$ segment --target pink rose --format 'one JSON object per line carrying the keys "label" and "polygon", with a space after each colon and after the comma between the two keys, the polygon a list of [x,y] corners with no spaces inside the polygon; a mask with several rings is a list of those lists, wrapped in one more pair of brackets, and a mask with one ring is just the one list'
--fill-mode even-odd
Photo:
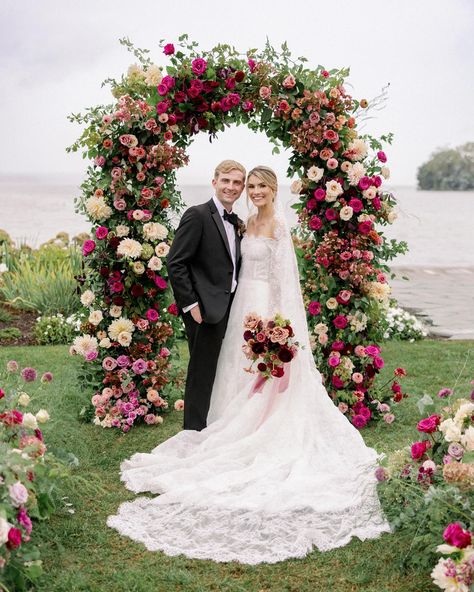
{"label": "pink rose", "polygon": [[193,60],[191,64],[191,68],[193,73],[198,76],[203,74],[206,70],[207,66],[207,61],[201,58],[197,58]]}
{"label": "pink rose", "polygon": [[364,350],[365,354],[370,356],[373,357],[377,356],[380,352],[380,348],[379,347],[374,345],[371,345],[364,348]]}
{"label": "pink rose", "polygon": [[262,86],[259,91],[259,95],[261,98],[265,100],[270,97],[271,93],[271,88],[270,88],[266,86]]}
{"label": "pink rose", "polygon": [[437,427],[440,423],[440,415],[434,414],[429,417],[422,420],[417,424],[417,430],[421,432],[430,434],[436,431]]}
{"label": "pink rose", "polygon": [[136,325],[138,329],[138,330],[143,331],[147,330],[149,326],[149,321],[141,318],[136,321]]}
{"label": "pink rose", "polygon": [[377,158],[378,158],[380,162],[385,163],[387,162],[387,158],[385,153],[382,151],[378,151],[377,154]]}
{"label": "pink rose", "polygon": [[161,80],[161,84],[164,84],[170,91],[175,85],[175,78],[171,76],[167,75]]}
{"label": "pink rose", "polygon": [[179,400],[175,401],[174,406],[175,410],[180,411],[184,410],[184,401],[181,399],[177,399]]}
{"label": "pink rose", "polygon": [[331,382],[333,386],[337,389],[341,389],[344,387],[344,383],[342,379],[338,376],[337,375],[333,375],[331,379]]}
{"label": "pink rose", "polygon": [[106,227],[102,226],[101,226],[97,228],[95,233],[97,239],[102,240],[108,235],[108,230]]}
{"label": "pink rose", "polygon": [[380,356],[376,356],[373,360],[373,365],[376,367],[374,368],[380,369],[384,367],[384,360]]}
{"label": "pink rose", "polygon": [[383,420],[388,424],[392,424],[395,419],[395,415],[391,413],[388,413],[383,415]]}
{"label": "pink rose", "polygon": [[154,309],[149,308],[146,314],[147,319],[151,322],[155,322],[157,321],[159,317],[159,313]]}
{"label": "pink rose", "polygon": [[311,211],[316,209],[318,204],[317,200],[313,198],[311,198],[307,201],[306,206],[306,208]]}
{"label": "pink rose", "polygon": [[96,246],[96,243],[92,240],[89,239],[84,242],[82,251],[84,256],[86,256],[93,252]]}
{"label": "pink rose", "polygon": [[171,43],[169,43],[164,46],[163,53],[166,55],[170,55],[174,54],[175,50],[175,48],[173,44]]}
{"label": "pink rose", "polygon": [[248,112],[254,109],[254,105],[252,101],[244,101],[242,104],[242,109],[244,112]]}
{"label": "pink rose", "polygon": [[365,176],[363,176],[360,180],[358,184],[358,187],[363,191],[367,189],[371,186],[371,182],[369,177]]}
{"label": "pink rose", "polygon": [[113,203],[114,206],[116,210],[120,211],[124,211],[126,208],[126,203],[124,199],[115,199]]}
{"label": "pink rose", "polygon": [[328,169],[333,170],[337,168],[338,167],[338,163],[337,159],[333,158],[329,158],[326,164],[326,165]]}
{"label": "pink rose", "polygon": [[105,157],[101,156],[99,156],[94,159],[94,163],[99,167],[103,167],[105,165],[106,161]]}
{"label": "pink rose", "polygon": [[313,316],[320,314],[321,310],[321,305],[320,303],[316,301],[312,301],[309,305],[308,308],[308,312]]}
{"label": "pink rose", "polygon": [[367,421],[362,415],[358,414],[357,414],[352,417],[352,424],[358,429],[360,429],[366,426],[367,422]]}
{"label": "pink rose", "polygon": [[359,213],[363,208],[363,203],[360,199],[356,198],[352,198],[349,202],[350,203],[348,205],[352,208],[355,213]]}
{"label": "pink rose", "polygon": [[98,352],[96,351],[91,351],[90,353],[89,351],[85,357],[86,361],[91,361],[95,360],[98,356]]}
{"label": "pink rose", "polygon": [[16,548],[20,546],[22,541],[22,534],[20,530],[20,529],[11,527],[8,533],[8,541],[7,545],[11,548]]}
{"label": "pink rose", "polygon": [[159,289],[164,290],[167,288],[167,283],[161,276],[157,275],[156,277],[155,275],[154,282],[155,284]]}
{"label": "pink rose", "polygon": [[324,189],[320,188],[319,188],[315,190],[313,194],[315,199],[318,201],[322,201],[324,200],[326,196],[326,192]]}
{"label": "pink rose", "polygon": [[321,229],[322,225],[322,221],[321,220],[318,216],[314,215],[315,216],[312,216],[309,222],[309,227],[313,230],[317,231],[317,230]]}
{"label": "pink rose", "polygon": [[162,347],[159,353],[159,356],[163,358],[165,358],[169,357],[171,353],[169,349],[165,347]]}
{"label": "pink rose", "polygon": [[357,357],[364,357],[366,354],[366,349],[364,346],[360,345],[359,345],[357,346],[356,346],[354,351]]}
{"label": "pink rose", "polygon": [[115,359],[109,356],[108,356],[102,361],[102,366],[105,370],[110,371],[116,368],[117,367],[117,363]]}
{"label": "pink rose", "polygon": [[361,234],[366,235],[372,230],[372,221],[368,220],[359,223],[358,228],[358,230]]}
{"label": "pink rose", "polygon": [[471,533],[468,531],[463,529],[460,523],[458,522],[449,524],[443,533],[443,538],[448,544],[456,547],[462,549],[470,545],[472,540]]}
{"label": "pink rose", "polygon": [[296,82],[296,81],[293,75],[290,74],[284,79],[283,84],[282,82],[284,88],[289,89],[293,88],[295,86]]}
{"label": "pink rose", "polygon": [[354,383],[359,384],[363,382],[363,375],[360,373],[357,372],[353,373],[351,378]]}
{"label": "pink rose", "polygon": [[343,329],[347,326],[348,322],[346,317],[343,315],[337,315],[333,321],[334,326],[339,329]]}
{"label": "pink rose", "polygon": [[411,449],[411,455],[414,460],[418,460],[422,458],[426,452],[430,447],[431,446],[429,441],[427,440],[422,440],[424,441],[419,441],[412,444]]}
{"label": "pink rose", "polygon": [[336,219],[337,219],[337,215],[336,211],[332,208],[328,208],[325,213],[325,216],[328,221],[332,221]]}
{"label": "pink rose", "polygon": [[146,372],[147,370],[147,365],[145,361],[143,359],[139,358],[132,365],[132,369],[135,374],[139,374],[140,375]]}

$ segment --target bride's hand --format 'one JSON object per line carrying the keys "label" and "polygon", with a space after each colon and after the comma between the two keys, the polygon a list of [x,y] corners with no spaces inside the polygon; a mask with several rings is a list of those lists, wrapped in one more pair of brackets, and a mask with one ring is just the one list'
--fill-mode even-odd
{"label": "bride's hand", "polygon": [[197,305],[191,309],[190,312],[192,316],[192,317],[196,323],[201,324],[202,322],[202,318],[200,309],[199,305]]}

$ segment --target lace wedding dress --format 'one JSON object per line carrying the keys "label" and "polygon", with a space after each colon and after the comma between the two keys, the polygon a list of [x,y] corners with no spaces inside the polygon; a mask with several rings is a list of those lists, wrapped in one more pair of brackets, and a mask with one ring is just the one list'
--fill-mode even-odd
{"label": "lace wedding dress", "polygon": [[[273,563],[290,558],[303,557],[315,547],[323,551],[346,545],[354,535],[362,539],[374,538],[390,530],[379,505],[374,474],[378,453],[365,445],[362,436],[338,410],[328,396],[312,358],[294,251],[287,227],[279,220],[275,238],[245,236],[242,242],[242,265],[239,282],[219,360],[212,396],[207,428],[202,431],[182,431],[148,453],[139,453],[123,463],[121,477],[130,491],[161,494],[155,498],[143,497],[121,504],[117,515],[108,517],[108,525],[152,550],[160,550],[171,556],[182,554],[194,558],[255,564],[263,562]],[[268,380],[262,392],[248,398],[256,376],[243,371],[250,363],[242,354],[243,318],[252,311],[267,317],[278,311],[291,321],[302,348],[292,361],[288,388],[277,395],[269,414],[267,405],[273,380]]]}

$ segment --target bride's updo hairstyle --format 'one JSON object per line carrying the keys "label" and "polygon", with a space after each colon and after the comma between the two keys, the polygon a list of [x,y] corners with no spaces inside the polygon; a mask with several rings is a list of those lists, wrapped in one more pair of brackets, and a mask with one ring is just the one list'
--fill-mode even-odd
{"label": "bride's updo hairstyle", "polygon": [[[247,178],[247,194],[248,192],[248,184],[250,176],[254,175],[257,177],[269,187],[273,193],[273,202],[275,199],[277,194],[278,188],[278,182],[277,177],[274,171],[269,167],[261,165],[254,168],[248,173]],[[248,195],[247,200],[248,202]]]}

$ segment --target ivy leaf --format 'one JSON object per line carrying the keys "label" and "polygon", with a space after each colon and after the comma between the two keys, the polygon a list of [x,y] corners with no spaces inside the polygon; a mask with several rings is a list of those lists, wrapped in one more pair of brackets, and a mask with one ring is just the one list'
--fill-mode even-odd
{"label": "ivy leaf", "polygon": [[267,107],[263,110],[261,118],[261,120],[262,123],[267,123],[271,118],[273,113],[271,109]]}

